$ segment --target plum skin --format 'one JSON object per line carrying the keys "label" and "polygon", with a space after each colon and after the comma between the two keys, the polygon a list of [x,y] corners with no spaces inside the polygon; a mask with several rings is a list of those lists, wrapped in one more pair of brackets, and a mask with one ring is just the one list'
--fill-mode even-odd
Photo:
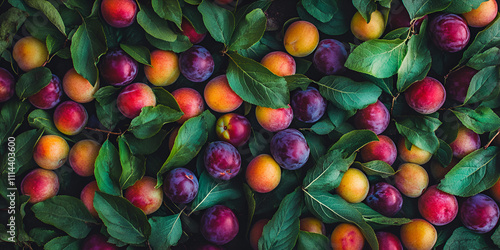
{"label": "plum skin", "polygon": [[13,76],[10,72],[5,69],[0,67],[0,102],[4,102],[8,100],[14,95],[15,91],[15,80]]}
{"label": "plum skin", "polygon": [[222,140],[232,144],[233,146],[238,147],[243,145],[249,140],[251,133],[251,125],[247,118],[238,114],[234,113],[230,113],[222,116],[217,120],[216,127],[216,133],[218,137]]}
{"label": "plum skin", "polygon": [[210,242],[218,245],[222,245],[227,243],[231,241],[238,234],[239,230],[239,224],[238,220],[235,215],[230,208],[223,205],[216,205],[207,209],[203,215],[200,222],[201,232],[204,238]]}
{"label": "plum skin", "polygon": [[394,215],[401,210],[403,202],[402,196],[400,192],[393,186],[385,182],[380,182],[371,186],[367,196],[366,201],[367,205],[376,211],[385,216],[390,217]]}
{"label": "plum skin", "polygon": [[453,53],[453,52],[457,52],[465,48],[468,43],[470,39],[470,31],[465,20],[458,15],[454,14],[441,14],[430,21],[429,28],[431,39],[436,46],[442,50]]}
{"label": "plum skin", "polygon": [[191,202],[196,196],[198,191],[199,185],[197,177],[195,176],[193,172],[185,168],[176,168],[168,173],[165,177],[163,186],[163,190],[166,196],[171,200],[176,203],[185,204]]}
{"label": "plum skin", "polygon": [[429,187],[420,197],[418,201],[418,207],[419,211],[423,218],[424,218],[432,224],[438,226],[442,226],[447,224],[454,220],[458,213],[458,202],[455,196],[444,192],[438,189],[436,184]]}
{"label": "plum skin", "polygon": [[313,63],[316,68],[322,73],[326,75],[332,75],[342,73],[346,70],[344,64],[347,58],[347,51],[344,45],[340,41],[333,39],[323,39],[319,44],[314,54],[313,59]]}
{"label": "plum skin", "polygon": [[389,124],[390,120],[390,114],[388,110],[380,100],[376,100],[378,101],[369,105],[365,108],[357,111],[353,118],[354,124],[357,129],[367,129],[372,131],[377,135],[385,131]]}
{"label": "plum skin", "polygon": [[462,222],[465,227],[477,233],[486,233],[492,230],[496,225],[498,221],[500,213],[499,208],[495,201],[487,195],[482,194],[478,194],[468,198],[462,204],[460,208],[460,217]]}
{"label": "plum skin", "polygon": [[278,164],[283,168],[289,170],[295,170],[300,168],[306,163],[309,158],[310,153],[310,149],[305,138],[302,133],[295,129],[285,129],[275,134],[272,139],[270,145],[271,153]]}
{"label": "plum skin", "polygon": [[291,105],[293,111],[294,117],[303,122],[308,123],[313,123],[319,120],[324,114],[326,110],[327,104],[325,98],[321,95],[317,89],[309,86],[306,90],[298,91],[293,94],[290,105]]}
{"label": "plum skin", "polygon": [[56,106],[61,100],[63,91],[60,78],[53,74],[51,79],[48,85],[43,88],[38,92],[32,96],[28,97],[28,99],[32,105],[38,108],[43,109],[50,109]]}
{"label": "plum skin", "polygon": [[113,49],[105,54],[99,63],[100,74],[104,82],[110,84],[114,86],[123,86],[131,83],[136,77],[138,73],[138,62],[136,61],[122,50],[120,49]]}
{"label": "plum skin", "polygon": [[209,144],[206,149],[204,157],[205,168],[212,177],[217,179],[226,180],[232,179],[234,177],[239,173],[241,166],[241,157],[238,151],[234,146],[227,142],[221,141],[216,141]]}
{"label": "plum skin", "polygon": [[179,64],[180,72],[189,80],[193,82],[202,82],[208,79],[212,74],[214,70],[214,61],[212,56],[209,51],[205,48],[198,45],[194,45],[189,49],[183,52],[180,56],[179,60]]}

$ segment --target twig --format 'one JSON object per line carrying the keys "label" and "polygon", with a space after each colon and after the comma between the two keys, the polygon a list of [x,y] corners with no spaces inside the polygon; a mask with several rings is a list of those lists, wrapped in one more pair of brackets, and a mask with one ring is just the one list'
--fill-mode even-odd
{"label": "twig", "polygon": [[109,131],[98,129],[97,128],[85,127],[85,129],[90,130],[91,130],[104,133],[116,135],[121,135],[124,133],[120,132],[115,132]]}
{"label": "twig", "polygon": [[498,135],[499,137],[500,132],[500,128],[495,135],[493,137],[484,147],[484,149],[487,149],[496,138]]}

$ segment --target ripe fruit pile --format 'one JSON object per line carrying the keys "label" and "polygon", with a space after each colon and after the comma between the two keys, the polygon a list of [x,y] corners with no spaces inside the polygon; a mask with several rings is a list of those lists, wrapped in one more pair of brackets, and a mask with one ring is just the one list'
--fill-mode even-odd
{"label": "ripe fruit pile", "polygon": [[0,208],[7,213],[0,214],[0,248],[21,247],[36,249],[371,249],[500,248],[499,210],[500,194],[500,19],[496,0],[392,0],[324,1],[298,0],[167,0],[138,1],[128,0],[78,0],[58,1],[8,0],[0,4],[0,171]]}

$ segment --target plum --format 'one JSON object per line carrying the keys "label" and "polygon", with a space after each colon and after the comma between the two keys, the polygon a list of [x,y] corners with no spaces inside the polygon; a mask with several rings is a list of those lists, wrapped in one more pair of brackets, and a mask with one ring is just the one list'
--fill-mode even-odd
{"label": "plum", "polygon": [[376,134],[382,133],[388,127],[390,120],[390,114],[388,110],[381,101],[377,100],[378,101],[367,106],[366,108],[358,110],[352,119],[353,119],[355,127],[358,129],[367,129],[372,131]]}
{"label": "plum", "polygon": [[459,15],[446,13],[439,15],[432,19],[429,24],[429,28],[431,39],[436,46],[442,50],[448,52],[457,52],[465,48],[468,43],[470,39],[470,31],[465,20],[461,17]]}
{"label": "plum", "polygon": [[165,177],[163,188],[164,194],[174,202],[183,204],[191,202],[195,198],[198,191],[199,184],[197,178],[192,171],[185,168],[176,168],[168,173]]}
{"label": "plum", "polygon": [[136,78],[138,71],[138,63],[131,57],[121,49],[112,49],[105,54],[101,59],[99,64],[100,74],[101,78],[104,82],[114,86],[123,86],[129,84]]}
{"label": "plum", "polygon": [[50,81],[48,85],[43,88],[38,92],[32,96],[28,97],[28,99],[32,105],[40,109],[50,109],[56,106],[61,100],[62,95],[63,91],[60,79],[56,75],[52,75],[52,79]]}
{"label": "plum", "polygon": [[380,182],[371,186],[367,196],[366,201],[367,205],[376,211],[383,215],[390,217],[394,215],[401,210],[403,201],[401,193],[393,186],[385,182]]}
{"label": "plum", "polygon": [[409,106],[417,112],[423,114],[430,114],[435,112],[439,110],[444,103],[446,98],[446,92],[444,87],[439,81],[434,78],[430,77],[425,77],[425,78],[412,84],[408,89],[404,91],[406,101]]}
{"label": "plum", "polygon": [[418,207],[419,211],[423,218],[430,222],[432,224],[438,226],[442,226],[447,224],[454,220],[458,213],[458,202],[455,196],[444,192],[438,189],[436,184],[428,188],[420,197],[418,201]]}
{"label": "plum", "polygon": [[248,141],[250,137],[251,131],[251,125],[247,118],[238,114],[233,113],[229,113],[222,116],[217,120],[216,125],[216,133],[220,140],[226,141],[236,147],[244,145]]}
{"label": "plum", "polygon": [[397,149],[395,144],[392,139],[387,136],[383,135],[378,135],[379,141],[374,141],[367,144],[361,148],[359,153],[362,159],[366,162],[377,160],[383,161],[390,165],[394,163],[397,157]]}
{"label": "plum", "polygon": [[333,39],[323,39],[319,44],[314,54],[313,59],[313,63],[316,68],[322,73],[326,75],[332,75],[341,73],[345,71],[344,64],[347,58],[347,51],[345,47],[342,43],[337,40]]}
{"label": "plum", "polygon": [[0,102],[4,102],[8,100],[14,95],[15,91],[15,81],[13,76],[10,72],[5,69],[0,67]]}
{"label": "plum", "polygon": [[209,144],[206,149],[204,157],[204,161],[205,167],[210,175],[216,179],[227,180],[231,179],[236,176],[239,172],[241,167],[241,157],[238,151],[234,146],[229,143],[222,141],[216,141]]}
{"label": "plum", "polygon": [[309,157],[310,153],[310,149],[305,138],[302,133],[295,129],[285,129],[275,134],[272,139],[270,145],[271,153],[278,164],[283,168],[289,170],[295,170],[301,168],[307,161]]}
{"label": "plum", "polygon": [[183,17],[181,24],[182,31],[183,35],[187,36],[192,44],[197,44],[201,42],[205,38],[206,34],[207,33],[198,33],[195,29],[191,22],[184,18]]}
{"label": "plum", "polygon": [[300,121],[308,123],[313,123],[317,121],[322,117],[326,110],[327,104],[325,98],[321,95],[317,89],[309,86],[306,90],[297,91],[292,95],[291,102],[291,106],[293,111],[293,115]]}
{"label": "plum", "polygon": [[464,66],[457,70],[450,73],[447,78],[445,87],[447,92],[447,96],[459,102],[464,102],[466,97],[470,82],[473,76],[479,71],[468,66]]}
{"label": "plum", "polygon": [[200,222],[201,232],[204,238],[210,242],[218,245],[222,245],[227,243],[234,239],[234,237],[238,234],[239,230],[239,224],[238,220],[235,215],[231,209],[223,205],[215,205],[205,211],[202,217]]}
{"label": "plum", "polygon": [[215,64],[212,56],[209,51],[205,48],[199,45],[194,45],[189,49],[185,51],[180,55],[179,62],[179,66],[181,74],[185,76],[189,80],[193,82],[202,82],[208,79],[213,73]]}
{"label": "plum", "polygon": [[403,250],[403,247],[401,242],[397,236],[391,233],[383,231],[378,231],[380,232],[376,232],[376,236],[379,243],[379,249],[384,250]]}
{"label": "plum", "polygon": [[115,250],[119,249],[117,246],[107,242],[107,238],[104,235],[100,234],[92,234],[86,238],[81,249],[84,250]]}
{"label": "plum", "polygon": [[477,233],[486,233],[492,230],[496,225],[498,221],[500,213],[499,208],[495,201],[487,195],[482,194],[478,194],[473,196],[466,199],[462,204],[460,208],[460,217],[462,222],[465,227]]}

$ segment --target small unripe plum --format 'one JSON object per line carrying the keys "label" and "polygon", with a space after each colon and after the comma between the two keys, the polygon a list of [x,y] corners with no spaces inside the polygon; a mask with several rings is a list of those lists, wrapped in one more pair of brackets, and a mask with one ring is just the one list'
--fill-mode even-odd
{"label": "small unripe plum", "polygon": [[138,72],[138,63],[131,57],[121,49],[112,49],[105,54],[101,59],[99,65],[99,70],[100,75],[105,83],[115,86],[122,86],[130,84],[136,77]]}
{"label": "small unripe plum", "polygon": [[253,250],[258,250],[258,242],[261,237],[263,232],[263,228],[269,221],[269,219],[262,219],[256,222],[255,222],[251,229],[249,234],[249,238],[250,244]]}
{"label": "small unripe plum", "polygon": [[52,75],[52,78],[48,85],[43,88],[38,92],[32,96],[28,97],[28,99],[32,105],[40,109],[50,109],[56,106],[61,101],[62,93],[63,92],[60,80],[56,75]]}
{"label": "small unripe plum", "polygon": [[221,75],[214,78],[208,82],[204,89],[204,97],[207,104],[211,109],[217,112],[222,113],[232,112],[233,111],[240,107],[243,102],[242,98],[233,91],[230,86],[226,75]]}
{"label": "small unripe plum", "polygon": [[351,20],[351,24],[350,25],[351,31],[355,37],[362,41],[366,41],[379,38],[383,33],[385,29],[385,23],[384,18],[381,12],[377,10],[371,13],[370,22],[367,22],[362,16],[358,10],[355,14]]}
{"label": "small unripe plum", "polygon": [[175,98],[181,110],[184,114],[177,122],[181,124],[187,120],[193,117],[197,116],[201,114],[205,108],[205,105],[202,97],[200,93],[194,89],[185,87],[183,88],[179,88],[172,92],[173,97]]}
{"label": "small unripe plum", "polygon": [[358,110],[356,114],[353,117],[354,124],[357,129],[367,129],[372,131],[376,134],[379,134],[385,131],[389,124],[390,120],[390,114],[388,110],[385,106],[381,101],[377,100],[377,102],[369,105],[365,108]]}
{"label": "small unripe plum", "polygon": [[180,72],[189,80],[193,82],[202,82],[208,79],[212,75],[215,66],[213,58],[209,51],[205,48],[199,45],[195,45],[190,48],[182,53],[181,54],[179,60],[179,64]]}
{"label": "small unripe plum", "polygon": [[457,136],[455,140],[450,144],[454,157],[461,159],[467,155],[480,148],[481,147],[481,143],[479,135],[473,131],[469,129],[462,125],[458,130]]}
{"label": "small unripe plum", "polygon": [[88,119],[88,115],[86,110],[83,105],[79,103],[71,101],[67,101],[58,105],[55,110],[53,117],[54,123],[57,129],[62,133],[66,135],[75,135],[81,132],[84,128],[87,123]]}
{"label": "small unripe plum", "polygon": [[435,112],[439,110],[444,103],[446,98],[446,92],[444,86],[437,80],[431,77],[425,77],[424,79],[416,82],[411,85],[405,92],[405,98],[408,105],[417,112],[423,114],[430,114]]}
{"label": "small unripe plum", "polygon": [[255,112],[256,117],[259,124],[265,129],[271,132],[276,132],[288,128],[291,123],[293,119],[293,111],[290,105],[287,106],[289,107],[285,108],[274,109],[265,107],[257,106]]}
{"label": "small unripe plum", "polygon": [[326,110],[327,104],[325,99],[319,92],[315,87],[309,87],[305,90],[300,90],[293,93],[290,104],[292,108],[294,116],[297,120],[307,123],[313,123],[319,120],[324,114]]}
{"label": "small unripe plum", "polygon": [[438,189],[436,184],[428,188],[420,197],[418,200],[418,207],[419,211],[423,218],[430,222],[432,224],[438,226],[442,226],[447,224],[454,220],[458,213],[459,205],[458,207],[458,202],[455,196],[444,192]]}
{"label": "small unripe plum", "polygon": [[417,164],[422,165],[426,163],[431,159],[432,155],[433,154],[420,148],[414,145],[411,145],[411,147],[409,151],[406,147],[405,142],[406,139],[402,137],[398,143],[397,147],[399,155],[403,161]]}
{"label": "small unripe plum", "polygon": [[377,241],[379,242],[379,249],[382,250],[403,250],[403,247],[401,242],[397,236],[391,233],[383,231],[378,231],[380,232],[376,232]]}
{"label": "small unripe plum", "polygon": [[390,165],[394,163],[397,157],[397,149],[395,144],[392,139],[387,136],[383,135],[378,135],[379,141],[374,141],[367,144],[360,149],[359,153],[363,161],[367,162],[377,160],[383,161]]}
{"label": "small unripe plum", "polygon": [[345,47],[342,43],[337,40],[333,39],[323,39],[319,44],[314,54],[313,59],[313,63],[317,70],[326,75],[333,75],[345,72],[345,68],[344,64],[347,59],[347,51]]}
{"label": "small unripe plum", "polygon": [[140,115],[143,107],[156,105],[156,97],[154,93],[151,88],[147,85],[143,83],[134,83],[125,87],[120,93],[117,98],[117,106],[119,111],[126,117],[132,119]]}
{"label": "small unripe plum", "polygon": [[253,159],[248,165],[246,171],[246,180],[249,186],[255,191],[261,193],[265,193],[269,192],[273,190],[277,187],[280,182],[281,178],[281,169],[277,162],[269,155],[265,154],[261,154]]}
{"label": "small unripe plum", "polygon": [[320,220],[314,217],[308,217],[300,219],[300,230],[303,231],[320,234],[326,235],[326,231],[324,223]]}
{"label": "small unripe plum", "polygon": [[304,136],[301,132],[295,129],[286,129],[281,131],[280,131],[274,135],[270,143],[271,154],[278,164],[283,168],[289,170],[295,170],[300,168],[306,163],[309,158],[310,153],[310,149]]}
{"label": "small unripe plum", "polygon": [[163,186],[163,190],[165,194],[172,202],[184,204],[191,202],[195,198],[198,191],[199,184],[197,178],[192,171],[185,168],[176,168],[168,173],[165,177]]}
{"label": "small unripe plum", "polygon": [[363,249],[364,243],[364,237],[360,229],[355,225],[348,223],[341,223],[335,227],[331,235],[331,245],[333,249],[344,249],[359,250]]}
{"label": "small unripe plum", "polygon": [[43,135],[34,147],[33,156],[34,161],[42,168],[49,170],[54,170],[59,168],[67,161],[69,152],[70,151],[69,146],[66,140],[59,136],[55,135]]}
{"label": "small unripe plum", "polygon": [[447,96],[459,102],[464,102],[466,97],[470,82],[473,76],[479,71],[468,66],[464,66],[457,70],[450,73],[446,80],[446,84]]}
{"label": "small unripe plum", "polygon": [[94,217],[98,217],[98,214],[94,207],[93,202],[96,190],[97,191],[99,191],[99,189],[96,181],[94,180],[86,185],[82,190],[80,196],[80,198],[86,207],[89,211]]}
{"label": "small unripe plum", "polygon": [[183,35],[187,36],[192,44],[197,44],[201,42],[205,38],[206,34],[207,33],[198,33],[193,26],[187,19],[183,18],[181,23],[181,27]]}
{"label": "small unripe plum", "polygon": [[429,24],[429,30],[431,39],[436,46],[442,50],[448,52],[458,52],[466,47],[470,39],[470,31],[465,20],[461,16],[454,14],[446,13],[440,15],[433,18]]}
{"label": "small unripe plum", "polygon": [[110,25],[117,28],[122,28],[127,27],[133,24],[135,20],[137,11],[137,5],[135,1],[131,0],[103,0],[101,4],[101,13],[104,20]]}
{"label": "small unripe plum", "polygon": [[53,171],[40,168],[36,168],[27,174],[23,179],[21,183],[21,193],[30,196],[29,203],[34,204],[48,199],[54,197],[58,193],[59,189],[59,180],[57,175]]}
{"label": "small unripe plum", "polygon": [[460,208],[460,217],[462,222],[465,227],[477,233],[486,233],[492,230],[496,225],[498,221],[500,214],[499,208],[495,201],[487,195],[482,194],[478,194],[473,196],[466,199],[462,204]]}
{"label": "small unripe plum", "polygon": [[10,72],[5,69],[0,67],[0,102],[4,102],[8,100],[14,95],[15,91],[15,80],[13,76]]}
{"label": "small unripe plum", "polygon": [[293,57],[286,53],[281,51],[274,51],[265,55],[261,60],[261,64],[263,65],[273,73],[279,76],[285,76],[294,75],[296,71],[296,63]]}
{"label": "small unripe plum", "polygon": [[335,190],[336,193],[348,202],[353,203],[358,203],[362,201],[367,197],[369,190],[369,183],[368,179],[364,173],[360,170],[355,168],[349,168],[344,174],[341,180],[340,184]]}
{"label": "small unripe plum", "polygon": [[249,140],[251,133],[251,125],[247,118],[238,114],[234,113],[230,113],[222,116],[217,120],[216,125],[216,133],[219,139],[232,144],[233,146],[238,147],[243,145]]}
{"label": "small unripe plum", "polygon": [[241,166],[241,157],[238,151],[234,146],[229,143],[222,141],[217,141],[209,144],[206,149],[205,153],[204,158],[205,167],[209,174],[214,178],[224,180],[228,180],[233,178],[239,173]]}
{"label": "small unripe plum", "polygon": [[403,163],[398,169],[398,170],[394,176],[395,185],[401,193],[411,198],[416,198],[420,196],[427,187],[429,182],[428,174],[424,168],[419,165],[411,163]]}
{"label": "small unripe plum", "polygon": [[393,216],[401,210],[403,202],[402,194],[393,186],[385,182],[380,182],[371,186],[366,199],[366,204],[376,211],[385,216],[389,217]]}
{"label": "small unripe plum", "polygon": [[12,54],[13,59],[17,62],[19,68],[26,72],[32,69],[43,66],[48,59],[49,55],[48,51],[46,47],[45,43],[32,36],[28,36],[22,38],[15,43],[13,47]]}
{"label": "small unripe plum", "polygon": [[108,240],[104,235],[95,233],[97,234],[92,234],[90,235],[85,239],[81,249],[84,250],[118,250],[119,248],[115,245],[108,242],[107,243]]}
{"label": "small unripe plum", "polygon": [[462,14],[462,17],[466,20],[468,25],[472,27],[476,27],[479,28],[484,27],[491,23],[496,17],[498,12],[498,8],[496,0],[488,0],[490,1],[485,1],[480,4],[479,7],[468,12]]}
{"label": "small unripe plum", "polygon": [[147,65],[144,66],[144,71],[147,78],[153,85],[158,86],[169,86],[177,80],[180,75],[179,64],[179,60],[177,54],[171,51],[159,50],[155,50],[151,52],[151,66]]}
{"label": "small unripe plum", "polygon": [[297,57],[304,57],[312,53],[316,48],[319,42],[319,32],[315,25],[309,22],[301,20],[293,22],[287,29],[283,40],[286,51],[291,55]]}
{"label": "small unripe plum", "polygon": [[437,240],[437,231],[434,226],[425,220],[421,219],[413,219],[411,222],[406,224],[401,227],[400,232],[401,241],[406,249],[413,250],[428,250],[432,249],[435,244]]}
{"label": "small unripe plum", "polygon": [[76,174],[86,177],[94,175],[94,170],[95,162],[100,150],[101,145],[97,142],[90,139],[82,140],[74,144],[69,153],[69,163],[72,168]]}
{"label": "small unripe plum", "polygon": [[144,176],[141,180],[139,180],[129,187],[124,191],[124,197],[128,200],[135,206],[139,208],[147,215],[151,214],[158,210],[162,204],[163,200],[163,192],[161,188],[155,188],[157,181],[156,179],[148,176]]}
{"label": "small unripe plum", "polygon": [[66,95],[71,99],[76,102],[81,103],[86,103],[90,102],[95,99],[94,95],[99,88],[100,82],[98,78],[94,86],[86,79],[82,75],[78,74],[74,68],[72,68],[66,73],[63,79],[63,89]]}
{"label": "small unripe plum", "polygon": [[238,220],[230,208],[222,205],[215,205],[205,211],[202,217],[200,222],[201,232],[204,238],[210,242],[218,245],[222,245],[227,243],[234,239],[234,237],[238,234],[239,230],[239,224]]}

